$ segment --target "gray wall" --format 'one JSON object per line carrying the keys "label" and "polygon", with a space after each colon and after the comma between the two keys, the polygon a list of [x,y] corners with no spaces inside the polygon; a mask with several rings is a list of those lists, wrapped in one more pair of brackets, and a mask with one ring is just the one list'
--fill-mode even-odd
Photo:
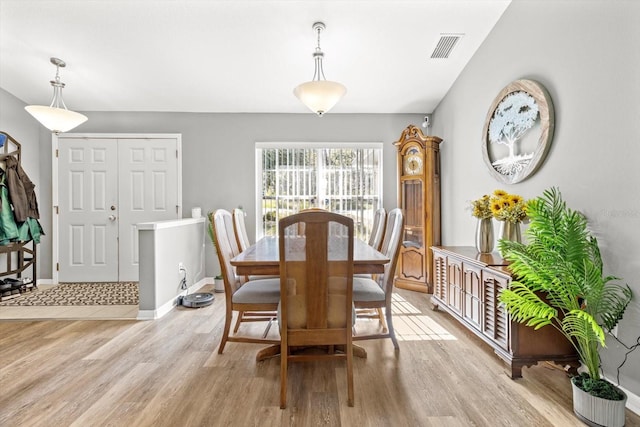
{"label": "gray wall", "polygon": [[[514,0],[434,113],[434,134],[444,138],[442,145],[443,243],[449,245],[472,245],[476,221],[467,208],[469,201],[498,188],[530,198],[540,195],[543,190],[552,186],[559,187],[568,205],[586,214],[599,241],[607,273],[622,277],[636,294],[619,327],[619,336],[624,343],[633,344],[640,334],[640,232],[640,199],[637,186],[640,181],[640,53],[640,2],[619,0],[583,1],[558,0],[553,1]],[[551,149],[544,164],[533,177],[514,185],[504,185],[492,178],[482,159],[481,136],[484,121],[491,103],[500,90],[510,82],[522,78],[538,80],[548,89],[556,109],[556,130]],[[640,350],[631,354],[621,373],[621,385],[640,396]],[[623,348],[608,338],[608,348],[602,352],[604,369],[608,377],[615,379],[617,367],[624,358]]]}
{"label": "gray wall", "polygon": [[[384,185],[383,189],[384,207],[389,210],[397,205],[396,170],[396,150],[393,143],[408,124],[420,125],[424,115],[371,114],[327,115],[321,118],[311,114],[221,114],[187,113],[83,112],[90,119],[72,131],[75,133],[182,133],[183,173],[183,216],[190,217],[192,207],[200,206],[204,213],[219,208],[232,209],[241,205],[247,213],[247,230],[250,237],[255,236],[255,142],[283,141],[288,142],[383,142]],[[7,99],[13,103],[0,113],[0,123],[5,129],[21,123],[30,128],[31,138],[40,138],[41,148],[38,155],[40,183],[34,179],[40,190],[41,222],[47,234],[39,247],[39,278],[51,279],[52,253],[50,233],[52,220],[51,187],[51,135],[24,111],[25,104],[0,88],[0,101],[4,104]],[[206,276],[212,277],[219,273],[218,262],[212,245],[207,238],[206,251]]]}

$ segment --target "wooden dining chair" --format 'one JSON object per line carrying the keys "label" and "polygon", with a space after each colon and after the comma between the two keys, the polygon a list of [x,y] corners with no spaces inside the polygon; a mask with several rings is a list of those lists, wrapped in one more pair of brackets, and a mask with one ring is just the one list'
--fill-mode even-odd
{"label": "wooden dining chair", "polygon": [[[384,274],[376,278],[354,277],[353,290],[354,303],[356,310],[367,309],[384,309],[386,328],[382,325],[382,333],[355,336],[353,340],[388,338],[392,340],[395,349],[399,349],[392,322],[392,301],[393,285],[400,246],[404,218],[401,209],[397,208],[390,211],[387,216],[385,236],[382,243],[381,252],[391,260],[385,265]],[[370,315],[358,314],[358,318],[375,317]],[[375,315],[376,319],[380,315]]]}
{"label": "wooden dining chair", "polygon": [[[354,312],[352,299],[353,285],[353,243],[354,227],[352,219],[338,214],[325,211],[308,211],[285,217],[279,221],[279,245],[281,305],[278,311],[281,339],[281,408],[286,408],[287,396],[287,374],[289,361],[313,361],[326,358],[346,359],[347,370],[348,406],[354,406],[352,329]],[[293,349],[307,346],[327,346],[327,351],[311,353],[307,352],[295,353]],[[335,350],[335,346],[344,346],[343,352]],[[304,224],[304,233],[300,234],[300,224]]]}
{"label": "wooden dining chair", "polygon": [[231,265],[230,261],[237,253],[235,237],[233,233],[232,214],[226,210],[220,209],[213,214],[213,220],[215,243],[224,283],[225,303],[225,324],[218,352],[222,353],[227,342],[252,342],[277,344],[281,341],[266,338],[266,332],[262,337],[240,336],[235,335],[237,328],[234,329],[234,335],[229,336],[234,311],[238,312],[237,325],[242,322],[269,321],[274,320],[280,298],[280,281],[276,278],[245,281],[235,273],[235,268]]}
{"label": "wooden dining chair", "polygon": [[379,209],[377,209],[374,215],[374,220],[370,237],[368,243],[370,246],[377,250],[379,250],[382,243],[386,225],[386,211],[383,207]]}

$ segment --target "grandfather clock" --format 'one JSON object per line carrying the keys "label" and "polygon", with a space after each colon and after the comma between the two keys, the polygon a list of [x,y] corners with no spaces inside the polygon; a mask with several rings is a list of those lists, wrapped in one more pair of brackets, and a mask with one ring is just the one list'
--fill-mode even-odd
{"label": "grandfather clock", "polygon": [[410,125],[402,133],[398,141],[394,143],[398,149],[398,171],[399,175],[398,204],[405,216],[404,227],[397,268],[395,283],[396,287],[428,293],[433,293],[433,256],[430,247],[441,244],[440,211],[440,164],[439,145],[443,139],[433,136],[425,136],[418,127]]}

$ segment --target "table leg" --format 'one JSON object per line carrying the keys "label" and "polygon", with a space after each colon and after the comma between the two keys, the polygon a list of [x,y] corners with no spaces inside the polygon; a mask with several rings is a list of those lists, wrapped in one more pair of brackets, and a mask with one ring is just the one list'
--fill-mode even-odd
{"label": "table leg", "polygon": [[257,353],[256,357],[256,361],[262,361],[269,358],[280,355],[281,346],[278,344],[274,345],[272,345],[263,349],[262,349]]}

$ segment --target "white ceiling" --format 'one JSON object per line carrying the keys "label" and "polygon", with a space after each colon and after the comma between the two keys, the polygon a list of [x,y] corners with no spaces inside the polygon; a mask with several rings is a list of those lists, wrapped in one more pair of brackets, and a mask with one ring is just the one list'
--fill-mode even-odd
{"label": "white ceiling", "polygon": [[[279,0],[0,0],[0,87],[28,104],[49,104],[53,92],[49,82],[55,75],[55,68],[48,60],[53,56],[65,60],[68,66],[59,73],[66,86],[63,92],[67,108],[80,111],[276,112],[301,113],[309,112],[292,93],[294,86],[312,79],[316,36],[312,29],[313,21],[323,21],[327,27],[321,37],[321,46],[325,54],[324,69],[327,79],[342,82],[347,88],[347,94],[330,113],[430,113],[446,93],[509,4],[511,0]],[[447,59],[431,59],[430,56],[441,34],[465,34]]]}

